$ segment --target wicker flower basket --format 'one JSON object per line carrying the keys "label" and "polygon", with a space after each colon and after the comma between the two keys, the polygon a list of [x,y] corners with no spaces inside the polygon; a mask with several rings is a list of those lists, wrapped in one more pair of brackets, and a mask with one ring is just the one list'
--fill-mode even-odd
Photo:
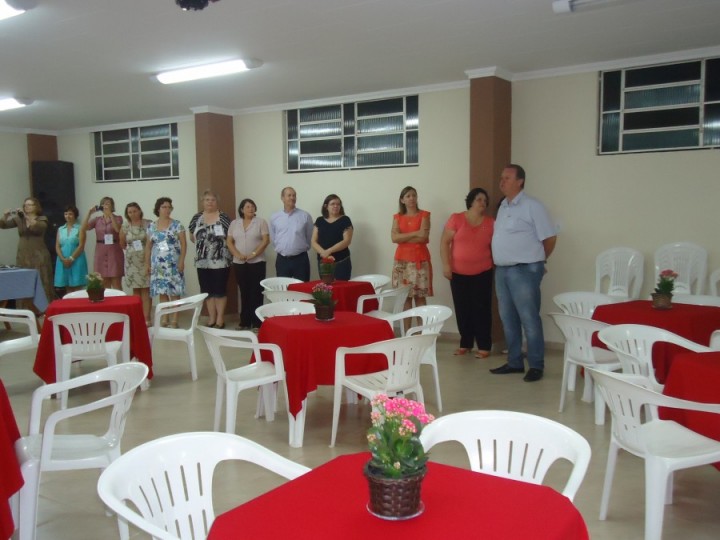
{"label": "wicker flower basket", "polygon": [[89,301],[94,303],[97,302],[102,302],[104,299],[104,294],[105,288],[92,288],[87,290],[88,296]]}
{"label": "wicker flower basket", "polygon": [[334,320],[334,312],[335,304],[315,304],[316,319],[322,321],[327,321]]}
{"label": "wicker flower basket", "polygon": [[652,293],[652,305],[654,309],[664,310],[671,309],[672,305],[672,294],[666,293]]}
{"label": "wicker flower basket", "polygon": [[410,519],[421,514],[424,508],[421,499],[421,492],[422,482],[426,473],[426,467],[415,474],[399,478],[388,478],[374,471],[368,462],[364,469],[364,473],[368,480],[370,498],[367,509],[374,515],[383,519],[396,520]]}

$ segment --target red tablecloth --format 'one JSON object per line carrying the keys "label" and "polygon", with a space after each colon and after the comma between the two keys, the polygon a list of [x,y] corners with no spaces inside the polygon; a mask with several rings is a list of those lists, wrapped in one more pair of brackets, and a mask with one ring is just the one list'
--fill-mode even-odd
{"label": "red tablecloth", "polygon": [[[666,380],[663,394],[688,400],[706,403],[720,403],[720,352],[702,353],[687,352],[675,355],[672,367]],[[707,437],[720,441],[720,415],[709,413],[676,409],[661,408],[660,417],[664,419],[673,420],[690,429]],[[720,462],[714,465],[720,470]]]}
{"label": "red tablecloth", "polygon": [[485,540],[539,539],[577,540],[589,538],[586,526],[580,513],[566,497],[546,486],[539,486],[488,475],[446,465],[429,463],[421,494],[426,510],[419,517],[404,521],[386,521],[373,516],[366,510],[368,487],[362,470],[370,455],[362,453],[338,457],[306,474],[217,517],[209,533],[208,540],[228,540],[240,537],[273,539],[290,538],[294,540],[332,538],[354,539],[383,538],[424,539],[450,539],[481,538]]}
{"label": "red tablecloth", "polygon": [[12,495],[19,491],[24,482],[14,448],[14,444],[20,437],[19,431],[9,399],[8,395],[1,379],[0,382],[0,471],[0,528],[0,538],[7,539],[11,537],[15,528],[10,509],[9,500]]}
{"label": "red tablecloth", "polygon": [[[290,412],[295,417],[301,410],[303,401],[309,392],[316,390],[318,385],[334,385],[335,355],[337,348],[343,346],[358,346],[393,338],[394,334],[388,323],[383,320],[351,312],[336,312],[334,320],[325,322],[317,321],[314,314],[306,315],[273,317],[265,320],[261,326],[258,336],[260,343],[276,343],[282,350],[288,391]],[[348,374],[360,374],[387,369],[387,363],[384,356],[376,355],[354,355]],[[269,360],[269,356],[262,357]]]}
{"label": "red tablecloth", "polygon": [[[650,301],[639,300],[598,306],[593,313],[593,319],[613,325],[620,324],[639,324],[657,327],[667,330],[699,344],[707,346],[713,331],[720,328],[720,307],[673,303],[672,308],[668,310],[653,309]],[[674,345],[659,342],[653,349],[653,361],[656,379],[662,383],[666,378],[674,358],[678,354],[688,350]]]}
{"label": "red tablecloth", "polygon": [[[50,317],[59,314],[82,312],[114,312],[128,315],[130,320],[130,350],[131,358],[136,358],[150,368],[148,379],[153,377],[152,366],[152,352],[140,297],[134,296],[117,296],[115,297],[106,297],[104,301],[96,303],[92,303],[85,298],[58,300],[52,302],[48,308],[39,341],[34,367],[34,371],[44,382],[51,383],[56,382],[54,348],[52,323]],[[118,324],[110,328],[108,335],[108,341],[122,340],[122,326]]]}
{"label": "red tablecloth", "polygon": [[[336,311],[350,311],[355,312],[357,309],[357,301],[360,296],[375,294],[375,290],[369,282],[361,281],[343,281],[337,280],[332,284],[333,290],[333,298],[336,302]],[[307,282],[290,284],[288,290],[308,293],[312,293],[312,287],[321,282],[320,280]],[[364,303],[364,312],[366,312],[378,309],[378,304],[376,300],[371,300]]]}

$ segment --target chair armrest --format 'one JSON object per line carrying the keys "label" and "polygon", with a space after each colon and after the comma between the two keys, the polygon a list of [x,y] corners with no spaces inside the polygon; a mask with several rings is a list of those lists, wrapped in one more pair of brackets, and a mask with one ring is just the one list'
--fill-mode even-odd
{"label": "chair armrest", "polygon": [[380,294],[373,294],[371,295],[363,295],[359,296],[357,300],[356,311],[357,313],[362,314],[364,313],[364,305],[365,301],[372,300],[380,300]]}
{"label": "chair armrest", "polygon": [[406,337],[419,334],[437,334],[439,337],[440,333],[437,328],[438,326],[442,327],[442,323],[437,323],[437,322],[433,324],[420,325],[409,328],[405,333]]}

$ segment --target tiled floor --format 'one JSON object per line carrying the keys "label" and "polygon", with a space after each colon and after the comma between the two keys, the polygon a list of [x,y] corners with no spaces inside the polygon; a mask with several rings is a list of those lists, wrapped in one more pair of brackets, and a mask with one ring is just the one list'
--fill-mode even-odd
{"label": "tiled floor", "polygon": [[[496,355],[486,360],[451,356],[456,344],[454,338],[445,336],[439,343],[438,354],[445,413],[474,409],[508,409],[538,414],[560,421],[584,435],[591,444],[593,455],[589,469],[575,502],[585,519],[592,538],[614,540],[642,538],[644,518],[644,476],[642,460],[624,453],[620,454],[607,521],[597,520],[609,435],[609,426],[594,426],[592,406],[580,401],[581,382],[575,394],[570,393],[564,413],[557,413],[562,355],[558,350],[547,352],[545,379],[533,384],[523,383],[521,375],[492,376],[487,368],[500,365],[504,359]],[[212,429],[215,394],[215,374],[202,338],[197,335],[199,380],[193,383],[190,378],[186,352],[182,343],[163,342],[154,348],[155,377],[150,390],[135,395],[123,442],[124,451],[156,437],[179,432]],[[341,454],[365,450],[364,433],[369,424],[369,406],[343,406],[336,448],[329,448],[332,401],[332,387],[323,387],[310,396],[304,447],[297,449],[288,447],[288,423],[284,413],[280,413],[273,423],[253,419],[256,393],[249,390],[240,395],[237,432],[297,462],[313,467]],[[117,539],[116,519],[107,516],[96,493],[97,471],[45,473],[42,477],[37,540]],[[676,474],[673,505],[665,508],[664,539],[715,539],[720,537],[720,471],[708,466]],[[31,391],[41,383],[32,372],[33,353],[21,353],[0,359],[0,375],[8,391],[21,431],[26,432]],[[229,466],[223,465],[215,485],[216,512],[220,513],[262,492],[281,481],[253,472],[251,481]],[[462,454],[439,450],[433,452],[433,459],[464,466]],[[423,379],[429,411],[436,413],[434,393],[429,372],[424,369]],[[563,484],[559,469],[556,473],[551,470],[547,483],[558,486]],[[58,406],[55,401],[45,404],[49,408]],[[478,524],[478,537],[482,536],[482,524]],[[517,508],[518,519],[522,519],[522,508]],[[146,537],[136,531],[134,538]]]}

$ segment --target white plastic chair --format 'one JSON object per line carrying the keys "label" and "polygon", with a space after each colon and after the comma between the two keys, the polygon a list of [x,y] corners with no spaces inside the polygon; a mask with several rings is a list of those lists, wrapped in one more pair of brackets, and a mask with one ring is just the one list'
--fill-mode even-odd
{"label": "white plastic chair", "polygon": [[[567,390],[575,386],[574,380],[570,383],[569,378],[571,371],[574,377],[576,370],[570,370],[570,366],[579,366],[585,368],[593,367],[599,370],[608,371],[622,370],[622,365],[614,352],[592,346],[592,338],[595,333],[609,326],[605,323],[563,313],[549,313],[551,317],[563,334],[565,339],[563,375],[559,411],[563,413]],[[595,425],[605,425],[605,405],[601,395],[594,391],[594,382],[586,370],[585,375],[585,384],[589,391],[585,392],[584,399],[595,402]]]}
{"label": "white plastic chair", "polygon": [[[284,390],[286,403],[288,402],[282,353],[279,347],[273,344],[259,344],[255,333],[248,331],[222,330],[199,326],[208,349],[217,375],[215,412],[213,430],[219,431],[223,398],[226,404],[226,419],[225,432],[235,434],[235,429],[238,395],[242,390],[260,387],[256,417],[260,417],[264,413],[268,421],[273,421],[276,405],[276,384],[280,383]],[[240,367],[228,369],[224,358],[233,358],[237,362],[239,353],[244,351],[253,353],[257,361]],[[260,360],[261,350],[272,352],[273,362]],[[223,349],[233,349],[226,353],[223,358]],[[243,360],[250,360],[249,356]]]}
{"label": "white plastic chair", "polygon": [[267,317],[311,314],[315,313],[315,308],[314,304],[308,302],[288,301],[286,302],[276,302],[262,305],[255,310],[255,314],[260,321],[264,321]]}
{"label": "white plastic chair", "polygon": [[662,245],[655,252],[654,257],[656,278],[664,269],[670,269],[679,274],[674,283],[674,293],[681,294],[702,294],[704,289],[707,271],[707,252],[703,247],[687,242]]}
{"label": "white plastic chair", "polygon": [[309,301],[313,300],[313,294],[296,291],[290,291],[286,290],[282,291],[270,290],[263,291],[263,294],[269,303],[287,302],[296,302]]}
{"label": "white plastic chair", "polygon": [[703,295],[677,294],[673,294],[672,303],[697,305],[702,306],[709,306],[720,307],[720,296]]}
{"label": "white plastic chair", "polygon": [[388,276],[380,274],[366,274],[357,276],[350,279],[350,281],[365,281],[371,283],[375,291],[375,293],[379,293],[386,286],[391,282],[391,278]]}
{"label": "white plastic chair", "polygon": [[[340,412],[341,396],[343,387],[370,400],[381,393],[392,397],[413,393],[420,404],[424,402],[423,390],[420,384],[420,363],[427,350],[431,348],[435,342],[438,334],[426,334],[391,339],[357,347],[339,347],[336,352],[332,434],[330,447],[335,445]],[[383,354],[387,360],[387,369],[372,373],[352,376],[346,374],[346,364],[352,363],[352,356],[357,354]]]}
{"label": "white plastic chair", "polygon": [[562,494],[572,501],[583,480],[591,458],[591,449],[586,439],[576,432],[564,425],[546,418],[521,412],[492,410],[477,410],[454,413],[438,418],[423,428],[420,439],[426,452],[441,442],[456,441],[462,444],[468,456],[471,470],[534,484],[541,484],[549,468],[559,459],[567,459],[573,467]]}
{"label": "white plastic chair", "polygon": [[[19,494],[19,540],[35,539],[36,516],[41,472],[54,471],[104,468],[120,456],[122,439],[127,415],[136,389],[147,377],[148,367],[141,363],[134,362],[107,367],[66,381],[41,386],[34,391],[32,397],[28,435],[18,440],[14,445],[25,483]],[[85,404],[52,412],[41,426],[42,403],[53,394],[76,390],[103,382],[109,382],[110,394]],[[76,421],[65,421],[91,412],[95,416],[100,409],[106,409],[109,419],[107,432],[103,435],[82,434],[84,420],[80,418]]]}
{"label": "white plastic chair", "polygon": [[[67,293],[61,298],[63,299],[84,298],[88,298],[87,290],[78,290]],[[125,292],[121,290],[106,288],[104,292],[104,297],[126,296]]]}
{"label": "white plastic chair", "polygon": [[0,308],[0,323],[11,324],[15,324],[27,327],[28,335],[18,338],[0,341],[0,357],[9,354],[25,350],[36,349],[39,341],[39,337],[36,318],[33,312],[29,310],[19,309]]}
{"label": "white plastic chair", "polygon": [[[148,442],[128,451],[106,468],[100,476],[97,487],[98,493],[103,502],[121,518],[120,535],[122,540],[127,538],[129,522],[154,538],[162,540],[181,540],[204,539],[215,519],[212,484],[215,468],[220,462],[234,460],[250,462],[288,479],[295,479],[311,469],[287,459],[248,439],[232,434],[209,432],[192,432],[171,435]],[[242,531],[238,531],[238,537],[242,537]]]}
{"label": "white plastic chair", "polygon": [[[126,314],[107,312],[79,312],[55,315],[49,318],[53,326],[56,381],[67,381],[70,377],[72,363],[76,361],[95,359],[104,359],[108,366],[116,365],[120,353],[120,362],[126,363],[130,361],[130,341],[129,318]],[[107,341],[107,333],[113,324],[122,324],[122,341]],[[69,332],[71,342],[67,344],[62,343],[62,330]],[[68,392],[62,392],[61,397],[61,408],[64,409],[67,405]]]}
{"label": "white plastic chair", "polygon": [[303,281],[295,278],[279,277],[270,277],[260,281],[260,284],[266,291],[270,290],[279,291],[287,290],[288,286],[295,283],[301,283]]}
{"label": "white plastic chair", "polygon": [[[437,305],[427,305],[410,309],[391,316],[386,319],[392,328],[394,323],[409,318],[418,318],[422,324],[408,329],[405,335],[410,336],[418,334],[440,334],[445,321],[449,319],[452,315],[452,311],[449,307]],[[437,361],[436,343],[433,343],[422,358],[421,363],[432,366],[435,389],[437,406],[439,411],[442,412],[442,402]]]}
{"label": "white plastic chair", "polygon": [[[151,346],[153,345],[155,340],[159,340],[182,341],[186,343],[188,351],[192,381],[197,380],[197,371],[194,338],[194,333],[203,303],[208,293],[203,293],[174,301],[160,303],[155,307],[153,326],[148,329]],[[161,319],[174,313],[183,311],[192,311],[192,315],[188,325],[187,321],[178,328],[161,327]]]}
{"label": "white plastic chair", "polygon": [[[373,295],[362,295],[358,297],[356,311],[361,314],[385,320],[403,311],[405,302],[412,286],[408,285],[394,289],[387,289]],[[364,313],[364,303],[370,300],[378,300],[378,309]],[[400,324],[400,329],[401,335],[404,335],[404,327]]]}
{"label": "white plastic chair", "polygon": [[[596,257],[596,275],[595,292],[599,293],[605,291],[608,296],[629,299],[638,299],[643,282],[644,270],[644,257],[641,252],[632,248],[622,247],[615,247],[602,252]],[[603,286],[607,279],[607,289]]]}
{"label": "white plastic chair", "polygon": [[617,302],[619,298],[614,298],[606,294],[595,292],[589,292],[579,291],[577,292],[567,292],[558,294],[553,297],[553,301],[560,310],[564,313],[590,319],[593,315],[596,306],[609,304]]}
{"label": "white plastic chair", "polygon": [[645,387],[643,377],[595,371],[593,376],[609,407],[612,417],[612,432],[600,509],[600,520],[606,519],[618,450],[622,449],[645,460],[645,540],[660,540],[662,533],[664,505],[672,503],[673,475],[675,471],[708,464],[720,461],[720,442],[703,436],[673,421],[645,417],[641,412],[645,408],[666,407],[720,414],[720,404],[709,404],[683,400],[663,395]]}
{"label": "white plastic chair", "polygon": [[655,376],[652,360],[652,350],[655,343],[664,342],[675,344],[695,352],[712,352],[711,348],[700,345],[668,331],[655,327],[643,325],[624,324],[606,327],[598,333],[599,339],[611,350],[616,353],[623,367],[623,373],[639,375],[648,378],[654,390],[662,393],[663,385],[658,382]]}
{"label": "white plastic chair", "polygon": [[711,273],[709,279],[710,290],[710,294],[714,296],[718,296],[718,282],[720,282],[720,267]]}

